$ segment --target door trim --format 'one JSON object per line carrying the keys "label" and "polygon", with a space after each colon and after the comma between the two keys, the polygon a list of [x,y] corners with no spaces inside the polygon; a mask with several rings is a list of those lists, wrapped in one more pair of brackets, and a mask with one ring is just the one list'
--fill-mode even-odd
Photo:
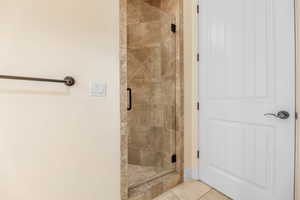
{"label": "door trim", "polygon": [[[300,102],[297,100],[300,100],[300,57],[299,53],[300,45],[300,0],[295,0],[295,34],[296,48],[295,52],[296,56],[295,55],[296,61],[296,75],[295,73],[296,79],[295,77],[296,83],[296,112],[300,114]],[[300,200],[300,122],[299,117],[296,121],[295,127],[296,133],[296,138],[295,167],[295,200]]]}

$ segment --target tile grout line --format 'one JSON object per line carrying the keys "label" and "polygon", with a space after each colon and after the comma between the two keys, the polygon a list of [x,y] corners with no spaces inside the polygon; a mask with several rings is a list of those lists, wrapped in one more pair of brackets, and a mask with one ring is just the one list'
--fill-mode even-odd
{"label": "tile grout line", "polygon": [[204,193],[198,200],[200,200],[206,195],[213,190],[215,189],[211,188],[208,192]]}

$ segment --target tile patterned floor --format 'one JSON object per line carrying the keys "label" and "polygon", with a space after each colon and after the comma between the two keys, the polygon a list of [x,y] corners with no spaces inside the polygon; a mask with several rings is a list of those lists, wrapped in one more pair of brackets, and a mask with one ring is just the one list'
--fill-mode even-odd
{"label": "tile patterned floor", "polygon": [[195,181],[189,181],[180,185],[169,191],[154,199],[155,200],[231,200],[230,198],[226,197],[226,196],[203,183]]}

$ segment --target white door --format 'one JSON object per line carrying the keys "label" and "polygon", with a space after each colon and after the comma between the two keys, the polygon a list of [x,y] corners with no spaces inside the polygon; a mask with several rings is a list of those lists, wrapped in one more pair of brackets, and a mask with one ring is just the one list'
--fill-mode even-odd
{"label": "white door", "polygon": [[[200,109],[199,124],[200,166],[199,171],[200,179],[236,200],[294,200],[294,154],[295,132],[295,77],[294,6],[294,0],[200,0],[199,29],[199,44],[200,54],[199,77],[199,91]],[[276,113],[280,111],[288,111],[290,115],[288,119],[279,119],[285,117],[285,113],[281,112],[278,116],[264,115],[268,113]]]}

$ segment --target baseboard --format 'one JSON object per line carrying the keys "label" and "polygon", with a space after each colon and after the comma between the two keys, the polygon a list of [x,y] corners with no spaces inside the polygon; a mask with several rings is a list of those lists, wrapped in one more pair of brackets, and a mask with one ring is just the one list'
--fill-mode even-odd
{"label": "baseboard", "polygon": [[196,168],[185,168],[184,171],[184,180],[199,180],[198,171],[198,169]]}

